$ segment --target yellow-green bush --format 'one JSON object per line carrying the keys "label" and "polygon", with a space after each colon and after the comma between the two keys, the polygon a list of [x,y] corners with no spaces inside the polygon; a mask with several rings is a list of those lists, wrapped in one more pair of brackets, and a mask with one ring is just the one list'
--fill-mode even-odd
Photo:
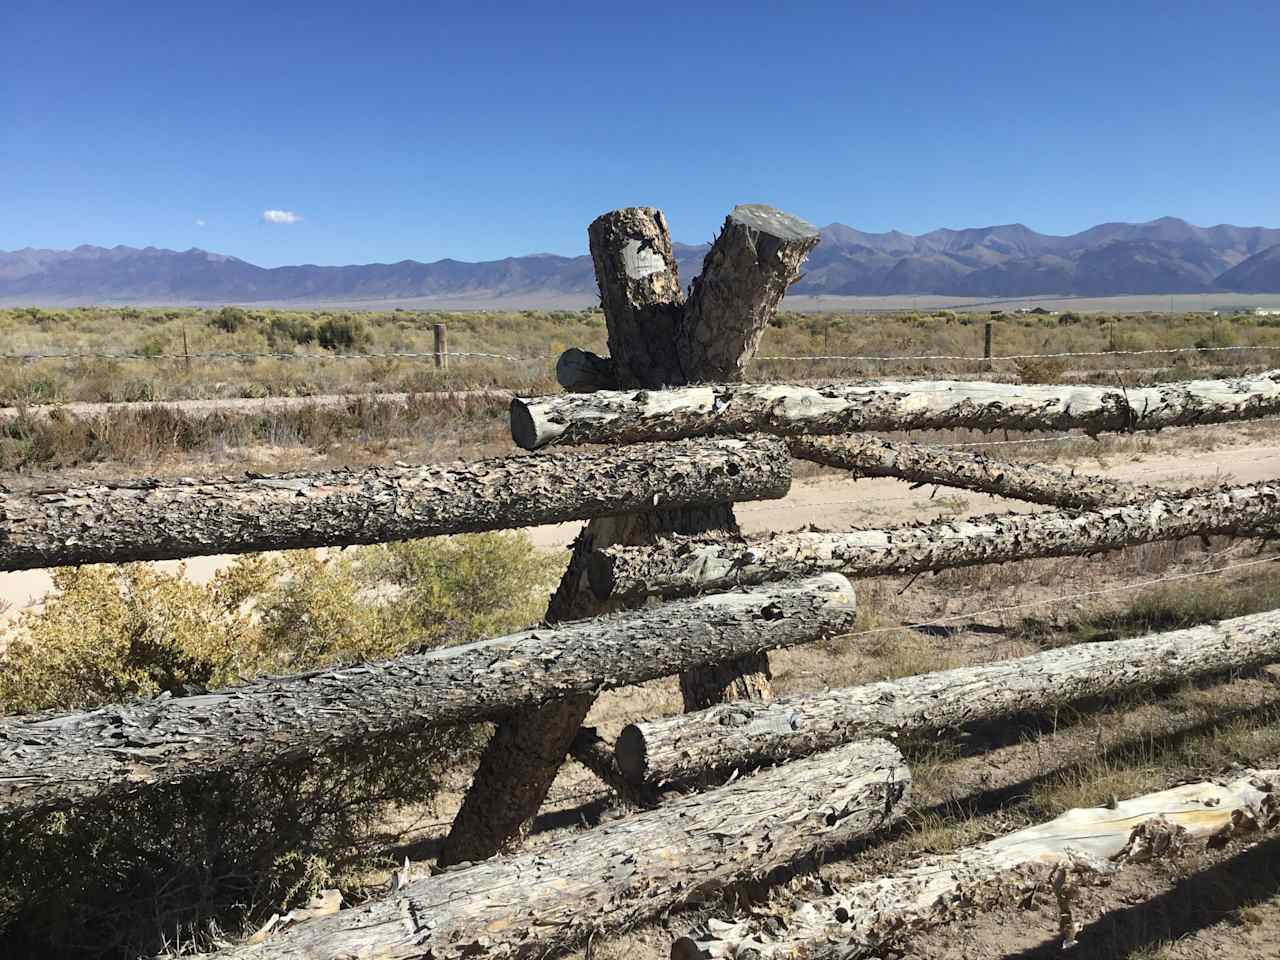
{"label": "yellow-green bush", "polygon": [[[472,757],[479,739],[476,728],[423,729],[314,756],[147,790],[127,799],[0,821],[0,955],[133,957],[152,954],[167,944],[201,942],[217,929],[234,931],[334,884],[358,898],[362,877],[398,839],[388,814],[426,808],[447,771]],[[489,534],[356,549],[324,557],[312,551],[240,559],[204,586],[144,564],[59,570],[54,576],[60,592],[40,612],[24,614],[0,656],[0,713],[86,707],[161,693],[179,696],[208,687],[230,685],[259,673],[303,669],[386,656],[522,628],[540,617],[557,564],[537,553],[522,535]]]}

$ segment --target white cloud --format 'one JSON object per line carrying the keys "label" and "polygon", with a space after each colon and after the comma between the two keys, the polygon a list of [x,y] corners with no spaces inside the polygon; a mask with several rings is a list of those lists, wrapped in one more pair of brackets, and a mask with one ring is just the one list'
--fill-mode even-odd
{"label": "white cloud", "polygon": [[302,215],[292,211],[279,209],[268,209],[262,213],[261,218],[263,222],[273,224],[293,224],[299,222],[303,219]]}
{"label": "white cloud", "polygon": [[201,218],[197,218],[194,222],[196,226],[202,228],[206,226],[206,221]]}

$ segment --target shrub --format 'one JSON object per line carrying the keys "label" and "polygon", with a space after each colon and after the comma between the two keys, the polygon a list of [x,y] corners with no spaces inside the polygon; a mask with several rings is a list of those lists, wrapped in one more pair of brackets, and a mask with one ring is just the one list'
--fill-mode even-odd
{"label": "shrub", "polygon": [[[480,728],[425,729],[350,745],[296,762],[279,762],[147,790],[132,797],[0,821],[0,955],[135,957],[179,941],[205,943],[220,930],[236,931],[311,897],[320,887],[339,886],[350,900],[360,898],[367,875],[403,835],[388,827],[390,813],[429,805],[447,772],[475,756]],[[26,613],[0,657],[0,712],[79,708],[163,692],[177,696],[279,669],[305,669],[387,655],[524,627],[539,615],[554,567],[521,535],[488,534],[351,550],[324,559],[314,551],[241,558],[204,586],[141,564],[56,571],[57,594],[40,613]]]}
{"label": "shrub", "polygon": [[371,341],[372,337],[367,325],[361,318],[345,314],[335,316],[328,316],[320,324],[317,330],[317,340],[322,348],[337,352],[355,352],[365,349]]}
{"label": "shrub", "polygon": [[1067,367],[1066,361],[1061,358],[1030,358],[1015,361],[1020,380],[1023,384],[1042,384],[1059,382]]}
{"label": "shrub", "polygon": [[226,333],[235,333],[242,329],[248,321],[247,315],[243,309],[236,307],[229,306],[221,309],[210,317],[210,324],[216,328]]}

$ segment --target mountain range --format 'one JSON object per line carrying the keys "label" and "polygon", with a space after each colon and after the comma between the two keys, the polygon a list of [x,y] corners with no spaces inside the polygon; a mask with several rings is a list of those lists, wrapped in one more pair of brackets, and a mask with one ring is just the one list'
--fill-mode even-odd
{"label": "mountain range", "polygon": [[[1280,229],[1223,225],[1205,228],[1168,216],[1148,223],[1105,223],[1066,237],[1042,234],[1018,224],[956,230],[942,229],[916,236],[898,232],[866,233],[836,222],[822,229],[822,242],[810,256],[792,294],[884,296],[898,294],[936,294],[971,297],[1098,296],[1218,292],[1280,293]],[[338,302],[433,298],[487,298],[497,300],[581,303],[596,292],[590,258],[539,254],[474,263],[448,259],[425,263],[409,260],[361,265],[260,267],[240,259],[195,248],[181,252],[155,248],[85,246],[66,251],[31,249],[0,253],[0,303],[112,303]],[[687,284],[699,271],[708,245],[674,244],[681,280]]]}

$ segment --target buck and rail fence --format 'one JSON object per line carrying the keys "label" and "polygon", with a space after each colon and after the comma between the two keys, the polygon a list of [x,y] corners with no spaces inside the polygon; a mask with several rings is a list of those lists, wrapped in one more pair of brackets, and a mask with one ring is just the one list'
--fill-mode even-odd
{"label": "buck and rail fence", "polygon": [[[912,770],[894,740],[1190,679],[1213,677],[1280,660],[1280,610],[1113,642],[1081,643],[1014,659],[775,699],[769,686],[768,651],[837,638],[858,642],[855,578],[1048,556],[1085,556],[1132,545],[1214,534],[1270,539],[1280,518],[1280,482],[1179,491],[1078,476],[962,450],[867,436],[943,426],[1126,432],[1260,419],[1280,414],[1280,372],[1135,389],[948,381],[747,385],[734,382],[817,232],[772,208],[738,207],[729,217],[687,302],[677,284],[664,218],[649,208],[615,211],[591,225],[592,247],[610,324],[612,357],[589,362],[594,392],[512,400],[511,436],[527,453],[460,464],[93,485],[0,494],[0,570],[354,544],[586,520],[546,623],[530,630],[432,652],[83,711],[0,717],[0,817],[73,807],[227,770],[254,767],[433,726],[490,719],[497,728],[443,848],[438,873],[393,883],[391,893],[357,907],[268,923],[256,936],[215,951],[223,958],[541,957],[613,933],[808,857],[877,841],[912,811]],[[891,941],[980,903],[1012,903],[1038,888],[1056,899],[1063,942],[1073,942],[1085,922],[1074,892],[1126,865],[1280,826],[1280,770],[1256,769],[1086,809],[836,890],[802,878],[767,906],[698,925],[672,942],[672,958],[875,956]],[[791,485],[793,457],[869,476],[956,487],[1042,505],[1043,511],[853,531],[742,537],[731,504],[785,498]],[[572,755],[641,809],[614,821],[522,851],[517,849],[559,766]],[[679,674],[686,712],[629,724],[612,744],[581,725],[597,693]],[[662,388],[692,368],[727,380]],[[671,333],[670,353],[652,331]],[[512,757],[533,742],[535,757]]]}

